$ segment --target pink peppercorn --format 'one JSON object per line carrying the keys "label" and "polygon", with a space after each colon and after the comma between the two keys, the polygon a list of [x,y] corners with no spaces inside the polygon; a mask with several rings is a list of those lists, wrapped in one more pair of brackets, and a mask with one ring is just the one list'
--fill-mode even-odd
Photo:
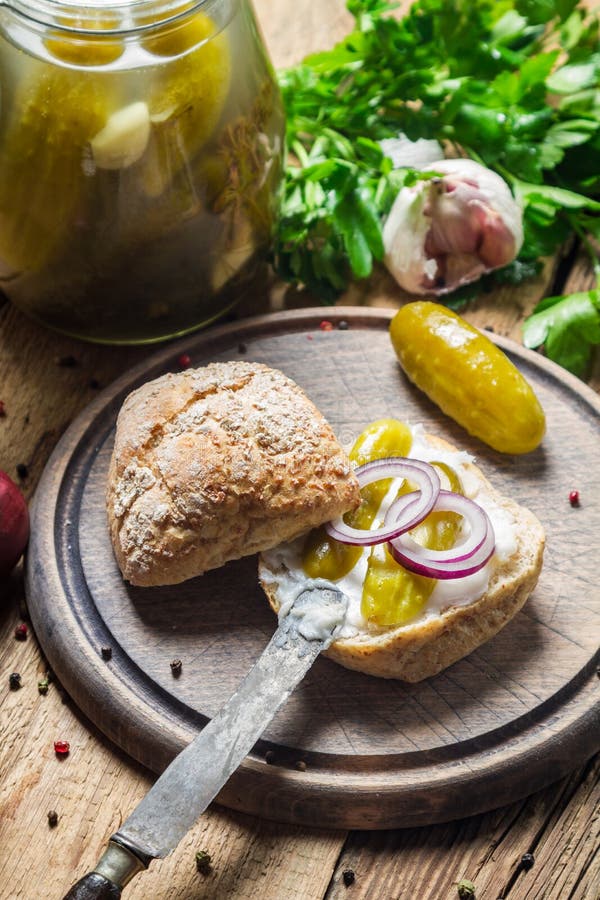
{"label": "pink peppercorn", "polygon": [[57,756],[64,757],[68,755],[70,751],[70,745],[68,741],[59,740],[54,742],[54,750]]}
{"label": "pink peppercorn", "polygon": [[579,490],[572,490],[569,494],[569,501],[572,507],[576,507],[579,506],[580,500]]}
{"label": "pink peppercorn", "polygon": [[16,626],[14,634],[16,639],[21,641],[26,639],[28,631],[28,627],[24,622]]}
{"label": "pink peppercorn", "polygon": [[329,331],[333,330],[333,325],[331,321],[327,320],[323,320],[320,324],[319,328],[323,331]]}
{"label": "pink peppercorn", "polygon": [[191,366],[191,357],[187,354],[181,354],[178,358],[177,363],[180,369],[185,370]]}

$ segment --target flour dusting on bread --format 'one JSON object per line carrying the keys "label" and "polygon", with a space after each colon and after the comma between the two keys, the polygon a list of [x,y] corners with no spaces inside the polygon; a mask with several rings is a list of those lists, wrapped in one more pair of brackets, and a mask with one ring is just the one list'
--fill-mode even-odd
{"label": "flour dusting on bread", "polygon": [[264,550],[356,507],[360,501],[358,485],[346,455],[328,423],[297,384],[277,370],[255,363],[237,360],[166,375],[142,386],[127,397],[119,414],[108,482],[107,507],[112,546],[124,577],[135,585],[176,584],[237,558]]}

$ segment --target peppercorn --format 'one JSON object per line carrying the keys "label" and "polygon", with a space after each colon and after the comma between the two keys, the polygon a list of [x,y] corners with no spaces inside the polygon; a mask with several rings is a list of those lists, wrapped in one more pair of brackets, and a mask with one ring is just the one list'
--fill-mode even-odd
{"label": "peppercorn", "polygon": [[472,882],[467,879],[462,879],[457,885],[457,889],[458,895],[461,900],[471,900],[471,898],[475,898],[475,886]]}
{"label": "peppercorn", "polygon": [[247,348],[246,344],[242,343],[238,343],[238,353],[243,354],[247,353]]}
{"label": "peppercorn", "polygon": [[14,634],[16,639],[22,641],[26,639],[28,631],[28,627],[25,623],[21,623],[16,626]]}
{"label": "peppercorn", "polygon": [[298,760],[295,765],[295,768],[299,771],[305,771],[307,766],[306,767],[306,762],[303,760]]}
{"label": "peppercorn", "polygon": [[101,656],[103,660],[107,661],[111,659],[112,657],[112,648],[109,646],[104,646],[102,647],[101,648]]}
{"label": "peppercorn", "polygon": [[6,415],[6,411],[5,402],[1,400],[0,401],[0,417],[5,417]]}
{"label": "peppercorn", "polygon": [[197,871],[205,875],[209,874],[211,870],[211,855],[205,850],[196,851],[195,858]]}
{"label": "peppercorn", "polygon": [[39,694],[44,695],[48,694],[49,682],[48,678],[45,678],[38,681],[38,690]]}
{"label": "peppercorn", "polygon": [[177,360],[178,367],[183,370],[188,369],[191,365],[191,357],[187,354],[181,354]]}
{"label": "peppercorn", "polygon": [[182,670],[182,663],[180,659],[174,659],[170,664],[171,671],[174,677],[180,677]]}
{"label": "peppercorn", "polygon": [[26,479],[29,473],[27,465],[23,463],[18,463],[16,466],[16,470],[17,474],[20,479]]}
{"label": "peppercorn", "polygon": [[59,757],[65,757],[69,754],[70,750],[70,745],[68,741],[59,740],[54,742],[54,748],[55,754]]}
{"label": "peppercorn", "polygon": [[355,872],[351,869],[345,869],[342,874],[343,884],[347,887],[351,886],[355,881]]}
{"label": "peppercorn", "polygon": [[569,494],[569,502],[572,507],[578,507],[580,504],[580,495],[578,490],[572,490]]}
{"label": "peppercorn", "polygon": [[54,810],[50,810],[47,814],[48,824],[50,828],[56,827],[58,823],[58,813]]}
{"label": "peppercorn", "polygon": [[349,328],[349,323],[345,320],[341,320],[338,324],[338,329],[341,330],[348,330]]}
{"label": "peppercorn", "polygon": [[60,367],[73,368],[79,365],[79,362],[75,356],[71,355],[66,355],[57,359],[57,363]]}
{"label": "peppercorn", "polygon": [[267,750],[265,754],[265,761],[270,765],[274,764],[276,760],[276,755],[274,751],[272,750]]}
{"label": "peppercorn", "polygon": [[526,871],[530,870],[533,866],[535,862],[535,857],[529,852],[524,854],[521,858],[521,864],[522,868]]}
{"label": "peppercorn", "polygon": [[333,330],[333,325],[331,321],[327,320],[322,320],[319,326],[320,330],[325,331],[329,331]]}
{"label": "peppercorn", "polygon": [[9,686],[11,690],[18,690],[22,685],[22,679],[20,673],[14,672],[9,675]]}

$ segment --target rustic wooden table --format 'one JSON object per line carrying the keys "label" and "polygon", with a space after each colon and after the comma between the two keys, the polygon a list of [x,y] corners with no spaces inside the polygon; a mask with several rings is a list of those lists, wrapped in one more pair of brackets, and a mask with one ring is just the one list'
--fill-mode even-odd
{"label": "rustic wooden table", "polygon": [[[431,827],[371,833],[315,830],[271,823],[213,806],[170,857],[154,864],[126,891],[131,900],[189,898],[286,900],[348,897],[391,898],[453,898],[460,878],[470,878],[477,886],[477,898],[527,898],[597,900],[600,890],[598,758],[528,799],[474,818]],[[110,744],[76,708],[57,683],[42,697],[36,684],[47,669],[34,633],[21,643],[14,638],[15,625],[28,619],[19,571],[1,589],[5,595],[0,605],[0,658],[2,717],[2,740],[0,752],[0,896],[6,900],[58,900],[75,879],[94,865],[106,841],[152,784],[152,776]],[[6,416],[0,419],[0,467],[16,478],[19,462],[29,470],[20,485],[30,499],[51,451],[75,415],[93,399],[98,389],[153,352],[144,348],[118,349],[84,344],[41,329],[6,302],[0,306],[0,396],[6,405]],[[327,47],[347,30],[348,20],[342,0],[317,5],[308,0],[254,0],[275,65],[286,65],[313,49]],[[520,324],[539,298],[553,292],[558,272],[564,290],[588,289],[595,281],[587,263],[575,255],[567,271],[557,260],[548,263],[542,276],[523,287],[488,295],[470,305],[466,318],[520,341]],[[405,299],[380,272],[366,284],[352,289],[340,302],[394,307]],[[263,308],[285,308],[306,305],[308,300],[273,283]],[[214,863],[210,875],[198,874],[193,857],[197,849],[208,849]],[[62,765],[52,752],[55,739],[69,740],[73,752]],[[18,691],[8,691],[8,674],[19,670],[24,686]],[[597,362],[589,383],[600,392],[600,366]],[[520,860],[525,852],[535,855],[533,868],[525,868]],[[58,826],[49,828],[46,812],[58,811]],[[342,874],[349,869],[355,873],[355,882],[347,887]],[[76,360],[72,368],[59,363],[67,356]]]}

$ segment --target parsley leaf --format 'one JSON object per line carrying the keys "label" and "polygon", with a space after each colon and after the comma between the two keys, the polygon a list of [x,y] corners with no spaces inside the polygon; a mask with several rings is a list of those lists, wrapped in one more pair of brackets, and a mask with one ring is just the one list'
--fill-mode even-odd
{"label": "parsley leaf", "polygon": [[[579,0],[417,0],[403,18],[393,15],[394,5],[386,0],[346,0],[355,23],[352,31],[333,48],[311,55],[300,64],[278,73],[287,119],[287,139],[290,155],[286,170],[281,216],[274,249],[274,266],[282,277],[306,286],[326,302],[332,302],[354,279],[367,277],[383,255],[382,224],[402,183],[421,176],[412,170],[393,170],[378,141],[403,133],[412,140],[425,138],[447,143],[501,174],[522,203],[525,241],[517,261],[480,281],[481,290],[498,283],[516,283],[538,269],[540,257],[554,253],[569,235],[577,234],[596,263],[596,251],[586,236],[600,234],[600,31],[598,19]],[[547,354],[578,373],[584,370],[600,319],[600,311],[594,291],[586,299],[552,298],[527,328],[530,341],[547,324],[543,341]]]}

